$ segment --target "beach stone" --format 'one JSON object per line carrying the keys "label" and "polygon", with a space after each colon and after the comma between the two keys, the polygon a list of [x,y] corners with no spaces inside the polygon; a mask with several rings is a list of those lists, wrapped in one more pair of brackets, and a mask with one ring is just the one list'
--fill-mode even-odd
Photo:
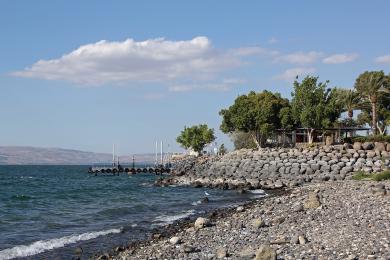
{"label": "beach stone", "polygon": [[285,185],[279,180],[278,180],[274,183],[274,187],[277,188],[281,188]]}
{"label": "beach stone", "polygon": [[245,247],[238,253],[239,259],[252,259],[254,258],[256,254],[255,250],[252,247],[248,246],[250,247]]}
{"label": "beach stone", "polygon": [[276,257],[277,255],[274,249],[271,247],[267,245],[263,245],[256,251],[256,255],[255,260],[276,260]]}
{"label": "beach stone", "polygon": [[293,212],[300,212],[304,210],[304,208],[302,204],[300,203],[295,203],[292,207]]}
{"label": "beach stone", "polygon": [[386,147],[386,151],[390,152],[390,143],[387,143]]}
{"label": "beach stone", "polygon": [[295,235],[291,237],[290,244],[293,244],[294,245],[299,243],[299,236],[297,235]]}
{"label": "beach stone", "polygon": [[188,254],[189,253],[191,253],[195,251],[195,248],[193,246],[189,245],[185,245],[187,244],[183,245],[181,248],[181,251]]}
{"label": "beach stone", "polygon": [[175,236],[176,237],[172,237],[169,241],[172,245],[176,245],[180,243],[181,241],[181,239],[180,238]]}
{"label": "beach stone", "polygon": [[227,251],[225,248],[221,247],[222,248],[217,249],[216,256],[219,260],[220,259],[224,258],[228,256]]}
{"label": "beach stone", "polygon": [[279,217],[277,217],[272,221],[274,225],[278,225],[284,222],[285,221],[285,217],[281,216]]}
{"label": "beach stone", "polygon": [[236,208],[236,211],[239,212],[243,212],[245,210],[243,206],[240,206]]}
{"label": "beach stone", "polygon": [[304,208],[309,209],[313,209],[318,208],[321,204],[318,198],[318,197],[317,193],[313,192],[309,192],[308,198],[305,202],[304,204]]}
{"label": "beach stone", "polygon": [[306,244],[307,241],[304,235],[299,235],[298,238],[299,244],[303,245]]}
{"label": "beach stone", "polygon": [[372,188],[372,192],[374,195],[383,196],[387,194],[386,189],[384,184],[380,183],[376,185]]}
{"label": "beach stone", "polygon": [[265,225],[264,221],[260,218],[257,218],[252,221],[252,226],[257,229],[265,226]]}
{"label": "beach stone", "polygon": [[194,228],[196,229],[200,229],[205,227],[209,225],[210,222],[209,219],[201,217],[198,217],[195,222],[194,224]]}

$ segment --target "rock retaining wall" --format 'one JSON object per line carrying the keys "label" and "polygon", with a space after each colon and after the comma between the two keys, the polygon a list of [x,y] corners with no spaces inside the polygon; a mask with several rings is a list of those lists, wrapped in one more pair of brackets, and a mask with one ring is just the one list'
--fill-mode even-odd
{"label": "rock retaining wall", "polygon": [[357,143],[353,145],[347,144],[343,145],[319,147],[303,149],[293,148],[265,148],[258,151],[246,150],[240,150],[229,153],[222,157],[216,158],[189,158],[177,163],[174,168],[172,177],[157,182],[161,185],[173,184],[180,185],[202,186],[229,189],[252,189],[267,188],[267,189],[297,186],[307,182],[328,181],[350,179],[354,172],[359,171],[374,173],[389,169],[390,162],[389,158],[390,150],[390,144],[382,143]]}

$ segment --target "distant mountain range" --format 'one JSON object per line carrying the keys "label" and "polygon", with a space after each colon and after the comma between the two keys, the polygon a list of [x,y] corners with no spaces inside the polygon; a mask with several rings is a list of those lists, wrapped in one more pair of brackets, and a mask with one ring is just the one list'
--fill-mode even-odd
{"label": "distant mountain range", "polygon": [[[18,165],[27,164],[33,164],[37,165],[41,164],[62,165],[79,165],[102,164],[110,164],[112,161],[112,154],[98,153],[67,149],[57,148],[24,147],[20,146],[0,146],[0,164],[5,165],[14,164]],[[154,154],[136,154],[135,157],[136,163],[147,163],[154,162]],[[130,164],[132,161],[132,156],[120,156],[119,158],[121,164]]]}

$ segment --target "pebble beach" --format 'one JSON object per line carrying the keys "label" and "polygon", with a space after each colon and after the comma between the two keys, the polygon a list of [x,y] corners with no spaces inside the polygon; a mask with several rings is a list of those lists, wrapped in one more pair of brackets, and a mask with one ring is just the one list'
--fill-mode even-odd
{"label": "pebble beach", "polygon": [[119,253],[114,259],[352,259],[390,259],[390,182],[352,181],[353,180],[309,184],[290,189],[284,194],[256,201],[230,210],[228,214],[216,219],[200,218],[167,237],[159,237],[137,247]]}

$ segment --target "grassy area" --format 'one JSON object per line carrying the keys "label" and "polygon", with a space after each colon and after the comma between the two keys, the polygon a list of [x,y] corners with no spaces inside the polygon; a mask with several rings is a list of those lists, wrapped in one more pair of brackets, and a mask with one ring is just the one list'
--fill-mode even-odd
{"label": "grassy area", "polygon": [[352,177],[352,179],[357,180],[371,180],[375,181],[390,180],[390,171],[385,171],[378,173],[374,173],[368,174],[364,172],[360,171],[359,172],[355,172],[357,173]]}

